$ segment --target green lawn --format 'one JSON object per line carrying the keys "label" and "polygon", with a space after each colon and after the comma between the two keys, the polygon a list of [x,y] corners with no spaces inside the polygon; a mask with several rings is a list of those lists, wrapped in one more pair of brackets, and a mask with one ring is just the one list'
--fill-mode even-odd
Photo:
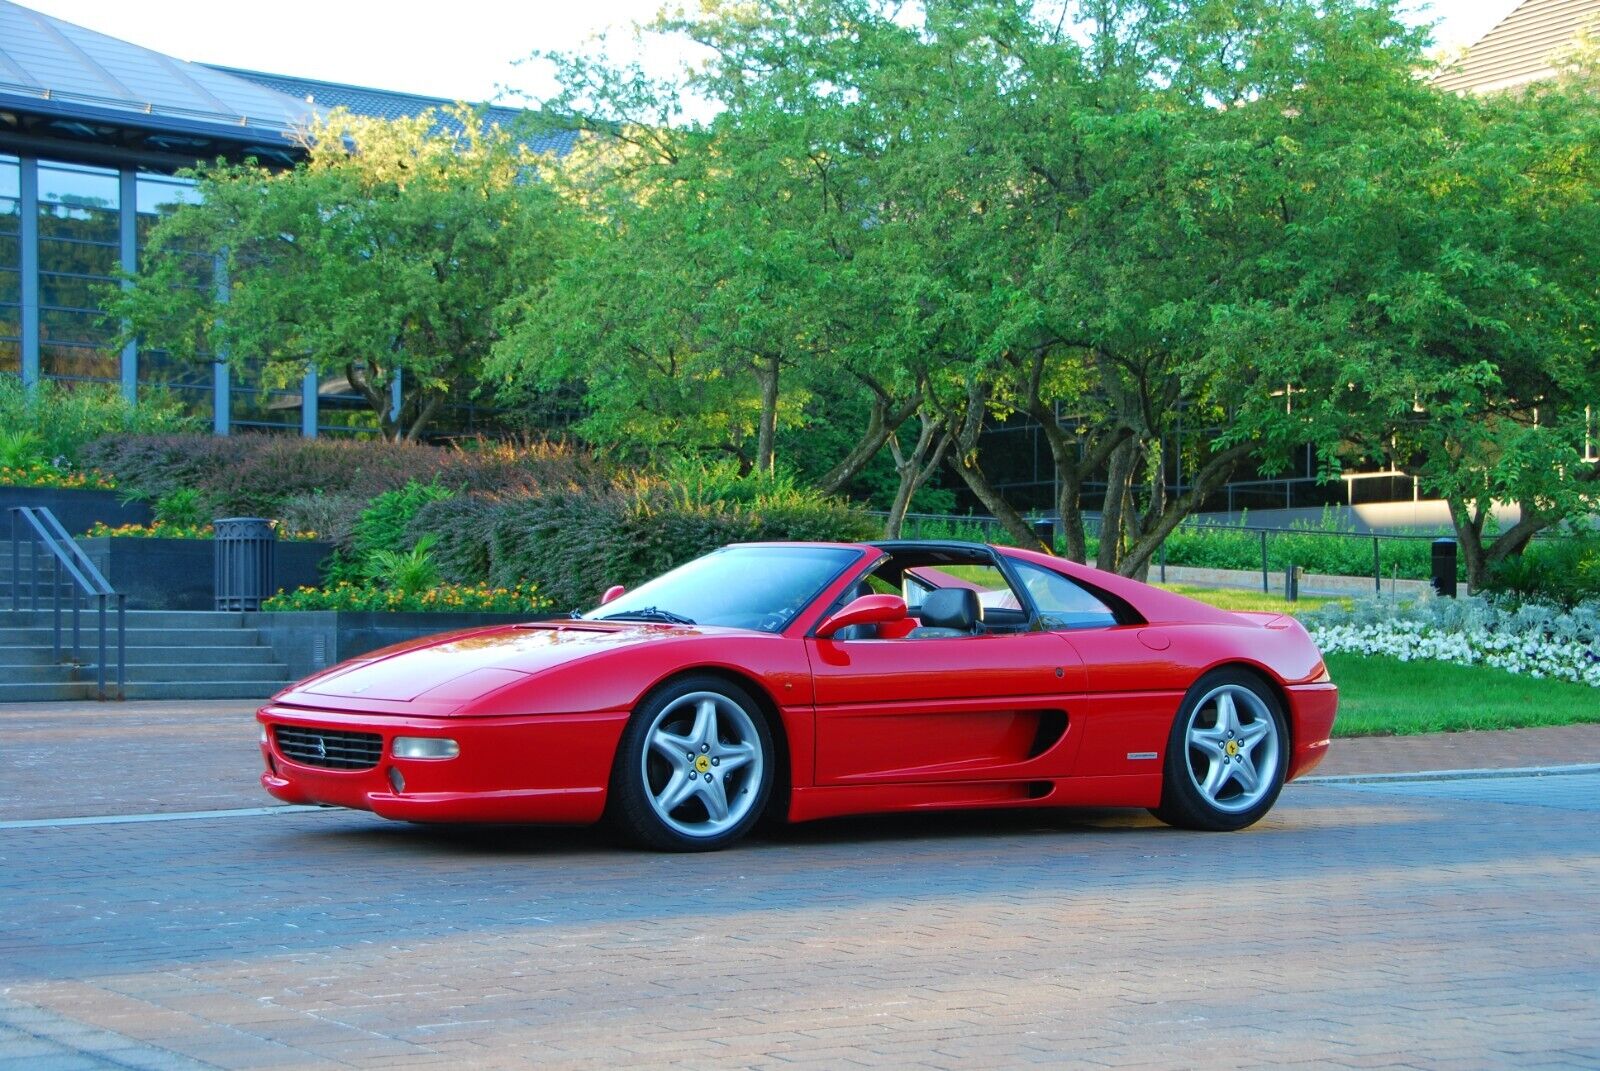
{"label": "green lawn", "polygon": [[1226,610],[1253,612],[1263,611],[1296,614],[1310,611],[1333,602],[1341,601],[1338,597],[1303,597],[1295,602],[1289,602],[1279,595],[1245,589],[1208,587],[1188,584],[1169,583],[1153,585]]}
{"label": "green lawn", "polygon": [[1483,666],[1461,666],[1435,661],[1404,662],[1388,657],[1333,654],[1326,659],[1331,674],[1341,693],[1335,735],[1401,735],[1472,729],[1495,729],[1600,722],[1600,689],[1568,682],[1533,678]]}

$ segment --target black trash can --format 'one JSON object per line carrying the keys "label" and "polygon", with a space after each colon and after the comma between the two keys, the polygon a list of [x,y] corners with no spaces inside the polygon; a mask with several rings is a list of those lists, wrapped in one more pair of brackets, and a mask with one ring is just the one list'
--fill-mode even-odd
{"label": "black trash can", "polygon": [[215,542],[215,609],[219,611],[259,611],[263,601],[275,592],[274,578],[276,533],[270,521],[264,518],[226,518],[214,520]]}
{"label": "black trash can", "polygon": [[1435,593],[1442,597],[1457,597],[1457,562],[1458,546],[1454,539],[1443,538],[1432,541],[1431,580]]}
{"label": "black trash can", "polygon": [[1032,527],[1035,537],[1053,554],[1055,550],[1055,521],[1048,519],[1040,519],[1032,522]]}

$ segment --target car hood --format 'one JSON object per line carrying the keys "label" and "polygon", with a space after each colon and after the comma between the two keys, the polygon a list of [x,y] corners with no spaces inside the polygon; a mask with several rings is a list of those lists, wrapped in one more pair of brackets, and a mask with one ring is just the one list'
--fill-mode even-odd
{"label": "car hood", "polygon": [[420,708],[415,713],[442,714],[550,671],[622,650],[740,631],[736,630],[630,622],[601,622],[562,620],[447,634],[388,648],[339,665],[300,682],[276,696],[274,701],[291,705],[348,710],[393,710],[397,704]]}

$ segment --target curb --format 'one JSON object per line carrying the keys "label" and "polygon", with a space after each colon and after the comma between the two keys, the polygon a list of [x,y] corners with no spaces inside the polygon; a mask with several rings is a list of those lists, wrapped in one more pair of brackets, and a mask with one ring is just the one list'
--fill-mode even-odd
{"label": "curb", "polygon": [[1600,773],[1600,763],[1522,767],[1442,770],[1395,773],[1300,777],[1291,784],[1322,784],[1326,785],[1479,779],[1576,775]]}

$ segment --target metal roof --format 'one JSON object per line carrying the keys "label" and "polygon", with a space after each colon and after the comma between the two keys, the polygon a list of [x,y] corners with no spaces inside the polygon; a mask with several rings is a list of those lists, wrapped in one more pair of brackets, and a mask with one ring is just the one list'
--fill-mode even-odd
{"label": "metal roof", "polygon": [[[458,103],[448,99],[358,86],[334,82],[206,64],[212,70],[257,84],[321,109],[342,107],[355,114],[384,119],[411,117],[428,110],[441,110]],[[573,129],[538,135],[528,145],[532,150],[562,155],[570,150],[577,136]],[[527,114],[521,109],[478,104],[471,106],[482,109],[487,123],[509,129]],[[454,127],[447,119],[443,125]]]}
{"label": "metal roof", "polygon": [[128,125],[168,130],[205,132],[238,140],[259,140],[265,133],[282,142],[309,119],[313,110],[304,100],[199,64],[183,61],[40,13],[7,0],[0,0],[0,107],[65,116],[79,115],[101,120],[113,118]]}
{"label": "metal roof", "polygon": [[1556,72],[1552,64],[1553,57],[1573,43],[1582,27],[1600,17],[1600,0],[1525,0],[1466,51],[1466,55],[1436,76],[1432,83],[1443,90],[1479,93],[1500,91],[1552,78]]}

